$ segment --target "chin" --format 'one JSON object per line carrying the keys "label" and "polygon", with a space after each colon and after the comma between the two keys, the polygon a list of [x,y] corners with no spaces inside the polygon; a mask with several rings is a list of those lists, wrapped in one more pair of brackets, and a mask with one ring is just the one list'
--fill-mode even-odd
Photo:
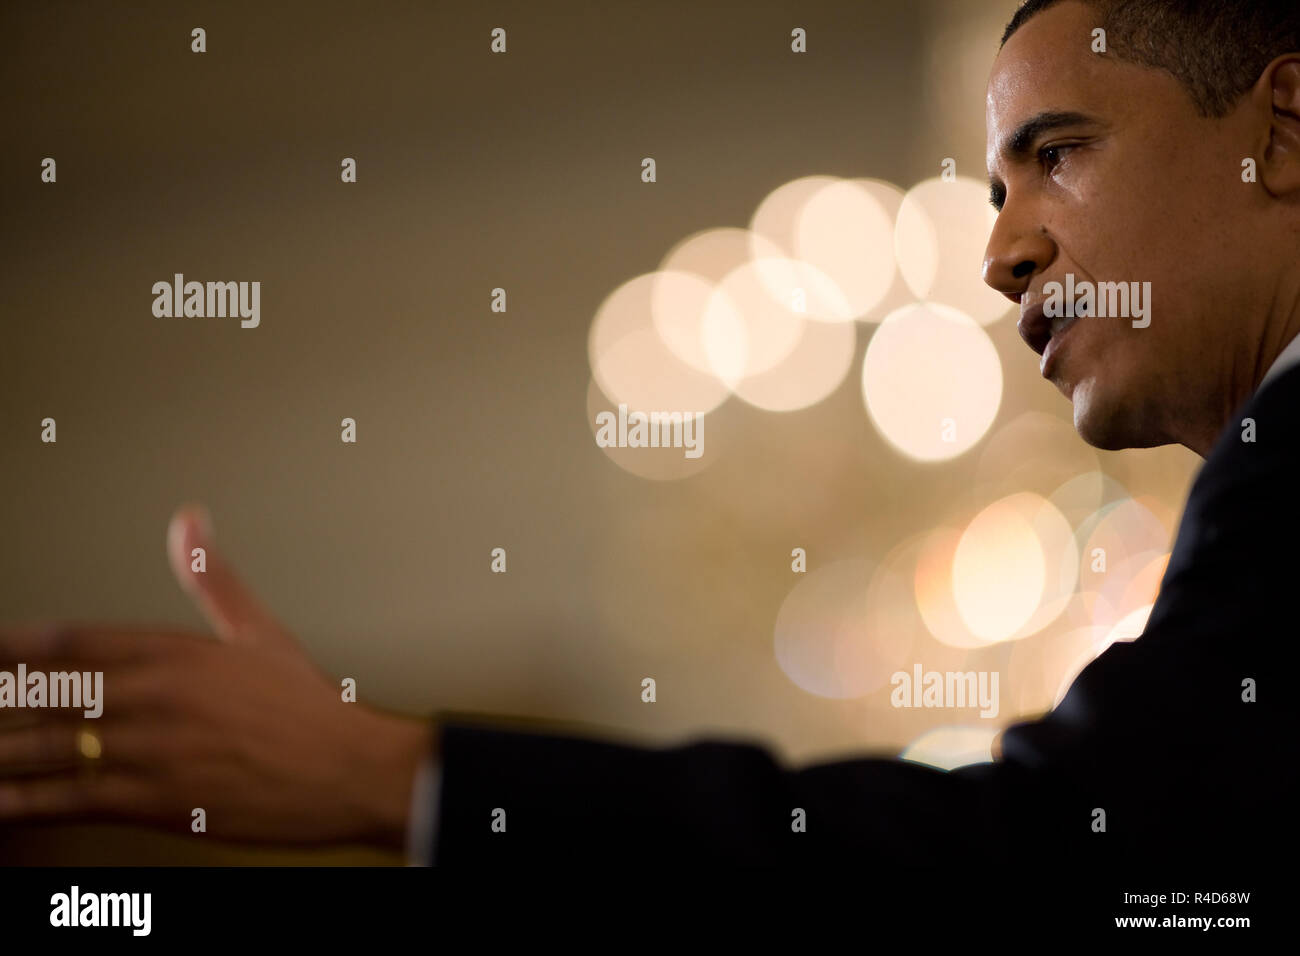
{"label": "chin", "polygon": [[1090,380],[1077,384],[1071,394],[1075,430],[1086,443],[1098,449],[1113,451],[1129,448],[1147,448],[1169,443],[1145,428],[1139,405],[1134,402],[1127,402],[1096,387],[1096,383]]}

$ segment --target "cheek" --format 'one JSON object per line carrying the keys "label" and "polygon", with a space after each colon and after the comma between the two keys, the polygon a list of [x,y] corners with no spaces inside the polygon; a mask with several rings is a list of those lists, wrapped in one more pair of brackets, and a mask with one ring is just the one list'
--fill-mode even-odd
{"label": "cheek", "polygon": [[1076,382],[1076,387],[1083,386],[1088,394],[1082,395],[1075,391],[1074,400],[1098,400],[1107,395],[1121,395],[1129,391],[1134,379],[1150,361],[1148,352],[1153,344],[1143,335],[1147,331],[1129,328],[1130,318],[1095,318],[1085,326],[1077,329],[1080,334],[1071,342],[1068,371]]}
{"label": "cheek", "polygon": [[[1124,353],[1127,338],[1118,323],[1128,321],[1106,317],[1085,318],[1079,320],[1075,341],[1071,345],[1077,345],[1077,351],[1087,356],[1090,361],[1104,357],[1109,361]],[[1094,368],[1095,373],[1105,369]]]}
{"label": "cheek", "polygon": [[1094,281],[1158,281],[1168,276],[1178,276],[1184,267],[1189,230],[1204,217],[1189,206],[1186,195],[1172,189],[1166,165],[1116,151],[1106,151],[1081,158],[1071,171],[1051,186],[1057,203],[1046,227],[1060,245],[1062,260],[1058,271]]}
{"label": "cheek", "polygon": [[1153,324],[1146,328],[1132,328],[1130,318],[1098,320],[1103,323],[1090,343],[1081,378],[1086,379],[1091,393],[1089,398],[1097,414],[1108,415],[1124,408],[1131,410],[1146,405],[1156,385],[1167,377],[1164,366],[1171,358],[1170,345],[1162,341]]}
{"label": "cheek", "polygon": [[1148,362],[1147,358],[1154,344],[1148,334],[1149,329],[1132,329],[1130,318],[1107,318],[1098,320],[1095,349],[1102,366],[1100,370],[1102,375],[1118,376],[1140,368]]}

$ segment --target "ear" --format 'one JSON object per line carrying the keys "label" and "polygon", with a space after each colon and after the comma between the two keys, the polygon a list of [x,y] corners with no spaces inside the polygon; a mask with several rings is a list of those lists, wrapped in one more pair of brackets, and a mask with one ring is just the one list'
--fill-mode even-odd
{"label": "ear", "polygon": [[1271,195],[1279,197],[1300,194],[1300,53],[1286,54],[1273,61],[1261,76],[1256,88],[1262,102],[1266,97],[1271,114],[1267,142],[1263,150],[1258,172],[1259,181]]}

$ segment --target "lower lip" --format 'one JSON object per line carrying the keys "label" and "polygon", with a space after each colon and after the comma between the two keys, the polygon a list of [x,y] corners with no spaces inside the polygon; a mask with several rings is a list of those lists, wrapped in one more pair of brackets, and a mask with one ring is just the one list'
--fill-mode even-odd
{"label": "lower lip", "polygon": [[1040,366],[1040,373],[1042,377],[1050,379],[1057,355],[1060,350],[1062,341],[1074,327],[1077,323],[1077,318],[1051,337],[1042,355]]}

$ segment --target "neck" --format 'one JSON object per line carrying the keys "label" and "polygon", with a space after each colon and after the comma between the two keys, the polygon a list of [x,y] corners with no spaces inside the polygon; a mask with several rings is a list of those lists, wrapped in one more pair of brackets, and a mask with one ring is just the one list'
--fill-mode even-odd
{"label": "neck", "polygon": [[1223,384],[1218,390],[1207,390],[1198,413],[1185,416],[1175,440],[1203,458],[1207,457],[1219,437],[1228,428],[1241,426],[1240,421],[1234,421],[1235,414],[1258,389],[1282,352],[1300,333],[1300,295],[1288,296],[1289,308],[1283,311],[1274,311],[1272,319],[1259,334],[1243,345],[1239,359],[1223,372]]}

